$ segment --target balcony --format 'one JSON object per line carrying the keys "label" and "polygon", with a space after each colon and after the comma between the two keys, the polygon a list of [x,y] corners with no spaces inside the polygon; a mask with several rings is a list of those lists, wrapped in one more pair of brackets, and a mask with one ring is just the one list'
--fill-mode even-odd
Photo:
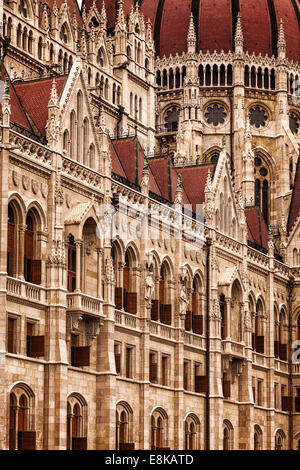
{"label": "balcony", "polygon": [[223,340],[222,343],[222,353],[223,355],[233,357],[239,359],[244,359],[245,355],[245,345],[241,343],[232,341],[230,340]]}
{"label": "balcony", "polygon": [[23,300],[25,299],[32,302],[42,303],[46,303],[46,289],[39,285],[32,284],[22,280],[14,278],[7,277],[7,295],[13,297],[18,298]]}
{"label": "balcony", "polygon": [[117,327],[121,327],[122,328],[136,331],[140,331],[141,329],[140,320],[141,319],[134,314],[131,314],[120,310],[115,309],[115,322]]}
{"label": "balcony", "polygon": [[102,310],[102,301],[98,298],[94,297],[81,293],[68,293],[67,296],[67,309],[69,313],[73,313],[78,312],[89,315],[98,316],[103,315]]}
{"label": "balcony", "polygon": [[155,129],[156,130],[156,134],[165,134],[176,133],[178,130],[178,121],[174,121],[176,122],[167,123],[162,125],[157,125]]}

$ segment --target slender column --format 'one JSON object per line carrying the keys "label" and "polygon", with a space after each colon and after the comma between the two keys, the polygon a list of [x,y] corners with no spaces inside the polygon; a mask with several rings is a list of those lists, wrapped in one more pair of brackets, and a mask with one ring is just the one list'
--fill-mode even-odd
{"label": "slender column", "polygon": [[81,292],[81,253],[82,241],[76,241],[76,292]]}

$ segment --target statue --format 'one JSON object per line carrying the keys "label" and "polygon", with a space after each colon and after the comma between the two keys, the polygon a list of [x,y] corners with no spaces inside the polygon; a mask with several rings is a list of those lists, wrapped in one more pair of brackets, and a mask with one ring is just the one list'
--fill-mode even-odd
{"label": "statue", "polygon": [[180,310],[179,315],[183,317],[185,317],[188,305],[188,300],[185,289],[184,285],[182,285],[180,295]]}
{"label": "statue", "polygon": [[152,298],[153,298],[154,290],[155,285],[153,279],[153,273],[150,271],[148,271],[146,278],[146,289],[145,300],[149,306],[151,306]]}
{"label": "statue", "polygon": [[181,188],[182,186],[182,179],[181,174],[178,175],[177,184],[177,188]]}

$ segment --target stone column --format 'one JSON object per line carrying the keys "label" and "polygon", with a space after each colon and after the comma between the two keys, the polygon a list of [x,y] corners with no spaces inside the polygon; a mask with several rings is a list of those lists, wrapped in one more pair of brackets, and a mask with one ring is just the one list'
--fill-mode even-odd
{"label": "stone column", "polygon": [[75,292],[81,293],[81,254],[82,250],[81,249],[82,245],[82,241],[77,240],[76,243],[76,287]]}

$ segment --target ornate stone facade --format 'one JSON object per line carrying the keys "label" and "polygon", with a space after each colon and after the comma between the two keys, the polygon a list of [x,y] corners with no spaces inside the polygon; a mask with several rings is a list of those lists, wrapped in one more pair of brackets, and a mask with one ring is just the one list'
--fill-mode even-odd
{"label": "ornate stone facade", "polygon": [[7,79],[1,102],[0,153],[1,209],[0,288],[0,397],[3,411],[0,417],[0,448],[73,449],[277,449],[300,448],[300,365],[292,361],[293,342],[300,338],[300,184],[298,119],[300,107],[292,87],[300,72],[298,64],[286,57],[285,24],[279,23],[277,57],[245,52],[242,20],[237,14],[234,52],[209,52],[198,50],[194,15],[189,16],[185,53],[156,58],[151,22],[141,14],[138,3],[128,10],[129,1],[119,0],[113,26],[108,16],[116,2],[98,5],[86,1],[81,13],[74,1],[38,2],[8,0],[0,3],[4,31],[1,40],[2,80]]}

